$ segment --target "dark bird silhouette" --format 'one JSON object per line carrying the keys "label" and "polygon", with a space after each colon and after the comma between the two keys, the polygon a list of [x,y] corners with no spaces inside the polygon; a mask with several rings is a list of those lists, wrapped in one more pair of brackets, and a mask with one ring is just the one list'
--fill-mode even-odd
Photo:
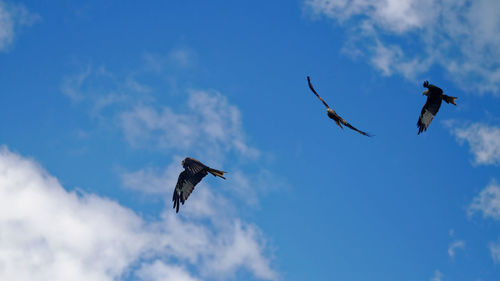
{"label": "dark bird silhouette", "polygon": [[439,110],[443,99],[446,103],[450,103],[456,106],[455,99],[456,101],[457,97],[453,97],[443,94],[443,90],[436,86],[431,84],[426,80],[423,85],[427,89],[421,94],[427,96],[427,100],[421,111],[421,113],[417,123],[418,129],[418,134],[419,134],[426,130]]}
{"label": "dark bird silhouette", "polygon": [[184,203],[192,192],[197,184],[210,172],[213,176],[220,177],[226,179],[224,175],[226,172],[214,169],[207,166],[195,159],[187,157],[181,162],[185,170],[180,173],[178,179],[173,195],[172,202],[173,200],[173,208],[175,208],[177,213],[178,213],[180,205],[179,203],[185,204]]}
{"label": "dark bird silhouette", "polygon": [[358,132],[363,135],[368,136],[370,137],[371,135],[356,128],[351,125],[341,117],[331,108],[328,105],[317,93],[313,87],[311,83],[310,78],[308,75],[307,78],[309,87],[313,93],[317,96],[326,107],[327,109],[327,115],[332,119],[333,119],[338,126],[343,129],[342,124],[347,127]]}

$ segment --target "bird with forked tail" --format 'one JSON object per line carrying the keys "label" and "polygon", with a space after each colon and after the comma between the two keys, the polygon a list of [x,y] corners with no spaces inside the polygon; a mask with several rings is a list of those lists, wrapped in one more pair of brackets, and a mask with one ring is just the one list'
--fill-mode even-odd
{"label": "bird with forked tail", "polygon": [[436,86],[431,84],[426,80],[422,86],[428,89],[421,94],[427,96],[427,100],[421,111],[421,113],[417,122],[418,130],[418,134],[419,134],[426,130],[439,110],[443,99],[448,104],[450,103],[456,106],[457,105],[455,101],[458,97],[454,97],[443,94],[443,90]]}
{"label": "bird with forked tail", "polygon": [[187,157],[181,162],[185,170],[180,173],[178,179],[173,195],[172,199],[173,203],[173,208],[176,209],[176,213],[180,212],[179,211],[180,203],[184,204],[184,203],[192,192],[197,184],[209,173],[216,177],[220,177],[226,179],[224,175],[226,172],[214,169],[207,166],[195,159]]}
{"label": "bird with forked tail", "polygon": [[373,136],[370,134],[359,130],[350,124],[336,113],[333,109],[329,107],[327,103],[319,96],[313,87],[309,76],[307,76],[307,79],[310,90],[316,95],[325,106],[327,109],[327,113],[328,117],[335,121],[335,122],[339,127],[343,129],[342,125],[343,125],[363,135],[370,137]]}

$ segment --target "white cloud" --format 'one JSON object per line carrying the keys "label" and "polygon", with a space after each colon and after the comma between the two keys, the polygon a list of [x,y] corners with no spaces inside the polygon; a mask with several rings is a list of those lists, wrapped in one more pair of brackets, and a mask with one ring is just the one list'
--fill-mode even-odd
{"label": "white cloud", "polygon": [[306,0],[305,3],[311,8],[315,14],[323,14],[329,17],[337,19],[342,22],[356,16],[364,16],[365,19],[368,19],[388,30],[396,32],[403,32],[414,29],[423,28],[430,19],[434,16],[431,9],[422,9],[422,7],[427,7],[435,1],[429,0],[418,1],[406,0],[384,0],[380,1],[362,0],[354,0],[350,1],[344,0]]}
{"label": "white cloud", "polygon": [[210,275],[219,272],[234,272],[238,267],[243,266],[248,270],[255,273],[257,277],[265,279],[276,279],[276,274],[269,269],[268,261],[261,258],[262,245],[264,242],[260,241],[261,234],[257,228],[242,224],[238,222],[232,226],[232,229],[228,229],[228,233],[232,232],[236,234],[224,238],[225,241],[229,246],[216,251],[214,256],[205,268],[206,273]]}
{"label": "white cloud", "polygon": [[[148,55],[145,64],[145,68],[136,72],[123,75],[112,73],[103,66],[95,69],[87,65],[82,71],[74,75],[66,76],[63,80],[60,88],[62,93],[69,97],[73,102],[86,106],[92,116],[117,123],[122,130],[128,143],[137,148],[178,150],[183,153],[187,151],[194,152],[196,156],[210,156],[217,164],[222,161],[222,154],[235,152],[241,156],[256,159],[260,154],[258,150],[248,145],[243,129],[240,111],[235,105],[231,104],[225,96],[214,90],[187,90],[187,98],[182,106],[174,103],[168,106],[161,106],[155,95],[156,90],[136,79],[147,72],[149,68],[153,68],[161,72],[161,66],[171,64],[156,60],[158,56]],[[176,49],[168,54],[169,60],[181,64],[187,63],[191,60],[192,52],[187,49]],[[150,66],[154,61],[159,66]]]}
{"label": "white cloud", "polygon": [[494,218],[492,219],[500,220],[500,186],[493,179],[490,184],[479,193],[473,200],[468,209],[469,216],[479,211],[482,212],[484,218],[489,217]]}
{"label": "white cloud", "polygon": [[39,15],[33,14],[29,12],[22,4],[8,4],[0,0],[0,51],[7,51],[12,44],[14,40],[17,29],[21,26],[27,26],[31,25],[40,19]]}
{"label": "white cloud", "polygon": [[465,247],[465,241],[461,240],[455,240],[449,245],[448,249],[448,253],[451,258],[454,258],[455,256],[455,251],[458,249],[464,249]]}
{"label": "white cloud", "polygon": [[496,262],[500,262],[500,241],[495,243],[490,243],[489,246],[490,251],[492,258],[496,264]]}
{"label": "white cloud", "polygon": [[[259,279],[277,279],[277,273],[271,269],[269,259],[265,255],[265,239],[256,226],[228,216],[215,224],[200,223],[197,218],[182,215],[178,216],[168,208],[162,215],[161,220],[150,222],[144,220],[133,211],[114,201],[91,194],[81,194],[66,191],[55,178],[51,176],[36,163],[11,152],[3,146],[0,150],[0,238],[0,279],[9,281],[40,280],[58,281],[63,280],[90,280],[101,281],[122,280],[127,276],[134,276],[144,281],[169,280],[229,279],[239,270],[246,269]],[[195,269],[186,270],[187,265]]]}
{"label": "white cloud", "polygon": [[436,270],[433,277],[429,280],[434,281],[442,281],[444,276],[443,275],[439,270]]}
{"label": "white cloud", "polygon": [[153,105],[139,105],[130,110],[121,113],[120,118],[122,128],[129,143],[135,146],[142,146],[146,145],[166,149],[176,149],[193,151],[199,155],[210,155],[212,159],[219,159],[223,153],[234,151],[251,158],[258,156],[259,152],[246,144],[241,122],[241,118],[239,110],[228,102],[226,98],[216,91],[200,91],[190,90],[189,94],[187,110],[178,114],[173,108],[166,106],[158,110]]}
{"label": "white cloud", "polygon": [[137,275],[140,281],[196,281],[201,280],[191,276],[184,268],[178,266],[174,266],[166,264],[160,261],[156,261],[152,264],[145,264],[138,270]]}
{"label": "white cloud", "polygon": [[149,194],[163,194],[170,193],[175,185],[179,174],[182,170],[181,161],[181,157],[176,157],[177,162],[174,159],[173,163],[166,167],[164,171],[160,171],[159,169],[149,167],[132,172],[125,172],[121,173],[122,184],[127,188],[140,191]]}
{"label": "white cloud", "polygon": [[459,143],[468,142],[470,147],[470,151],[475,155],[475,164],[500,164],[500,127],[485,125],[487,124],[476,123],[466,126],[460,127],[457,123],[452,121],[447,124],[453,134]]}
{"label": "white cloud", "polygon": [[349,46],[356,46],[358,50],[353,53],[366,55],[375,67],[385,75],[400,74],[409,79],[414,79],[428,70],[434,65],[442,66],[457,84],[466,89],[474,89],[474,92],[491,92],[498,93],[500,88],[500,22],[497,17],[500,12],[500,2],[493,0],[425,0],[421,1],[417,0],[305,0],[306,7],[316,16],[325,16],[336,20],[340,25],[348,28],[351,35]]}

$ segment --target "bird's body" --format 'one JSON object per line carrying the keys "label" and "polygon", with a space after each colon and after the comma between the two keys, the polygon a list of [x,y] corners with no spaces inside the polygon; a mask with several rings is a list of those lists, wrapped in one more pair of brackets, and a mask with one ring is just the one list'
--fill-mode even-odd
{"label": "bird's body", "polygon": [[338,115],[333,109],[329,108],[327,108],[327,116],[333,120],[334,120],[337,125],[341,128],[343,129],[342,125],[341,125],[339,116]]}
{"label": "bird's body", "polygon": [[443,100],[447,103],[451,103],[456,105],[455,101],[458,97],[453,97],[443,94],[443,90],[436,86],[431,84],[427,81],[425,81],[423,86],[427,88],[422,94],[427,96],[427,100],[421,111],[419,119],[417,122],[418,130],[418,134],[419,134],[426,130],[439,110]]}
{"label": "bird's body", "polygon": [[197,184],[209,173],[215,176],[225,179],[224,174],[225,172],[211,168],[205,165],[199,161],[195,159],[187,157],[182,161],[182,165],[186,169],[180,173],[178,179],[173,195],[172,199],[173,203],[173,208],[175,208],[177,213],[179,211],[180,203],[184,204],[184,203],[192,192]]}
{"label": "bird's body", "polygon": [[343,129],[342,125],[343,125],[349,128],[358,132],[363,135],[367,136],[371,136],[371,135],[356,128],[351,125],[341,117],[331,108],[328,105],[317,93],[313,87],[310,80],[310,79],[309,75],[307,78],[309,87],[314,94],[318,97],[325,106],[327,109],[327,113],[328,117],[335,121],[335,122],[339,127]]}

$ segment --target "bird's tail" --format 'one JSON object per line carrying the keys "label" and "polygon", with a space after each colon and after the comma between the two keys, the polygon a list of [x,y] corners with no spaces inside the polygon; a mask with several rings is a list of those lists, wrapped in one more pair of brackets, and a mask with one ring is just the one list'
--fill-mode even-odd
{"label": "bird's tail", "polygon": [[209,168],[208,171],[210,173],[214,176],[216,176],[220,177],[224,179],[227,179],[224,176],[224,175],[226,172],[218,170],[211,168]]}
{"label": "bird's tail", "polygon": [[176,209],[176,213],[178,213],[179,212],[180,202],[179,203],[181,196],[180,197],[176,190],[174,190],[172,201],[173,201],[173,208]]}
{"label": "bird's tail", "polygon": [[457,98],[458,97],[446,96],[448,95],[443,95],[443,99],[446,103],[450,104],[449,103],[455,104],[453,105],[458,105],[455,102],[455,101]]}

